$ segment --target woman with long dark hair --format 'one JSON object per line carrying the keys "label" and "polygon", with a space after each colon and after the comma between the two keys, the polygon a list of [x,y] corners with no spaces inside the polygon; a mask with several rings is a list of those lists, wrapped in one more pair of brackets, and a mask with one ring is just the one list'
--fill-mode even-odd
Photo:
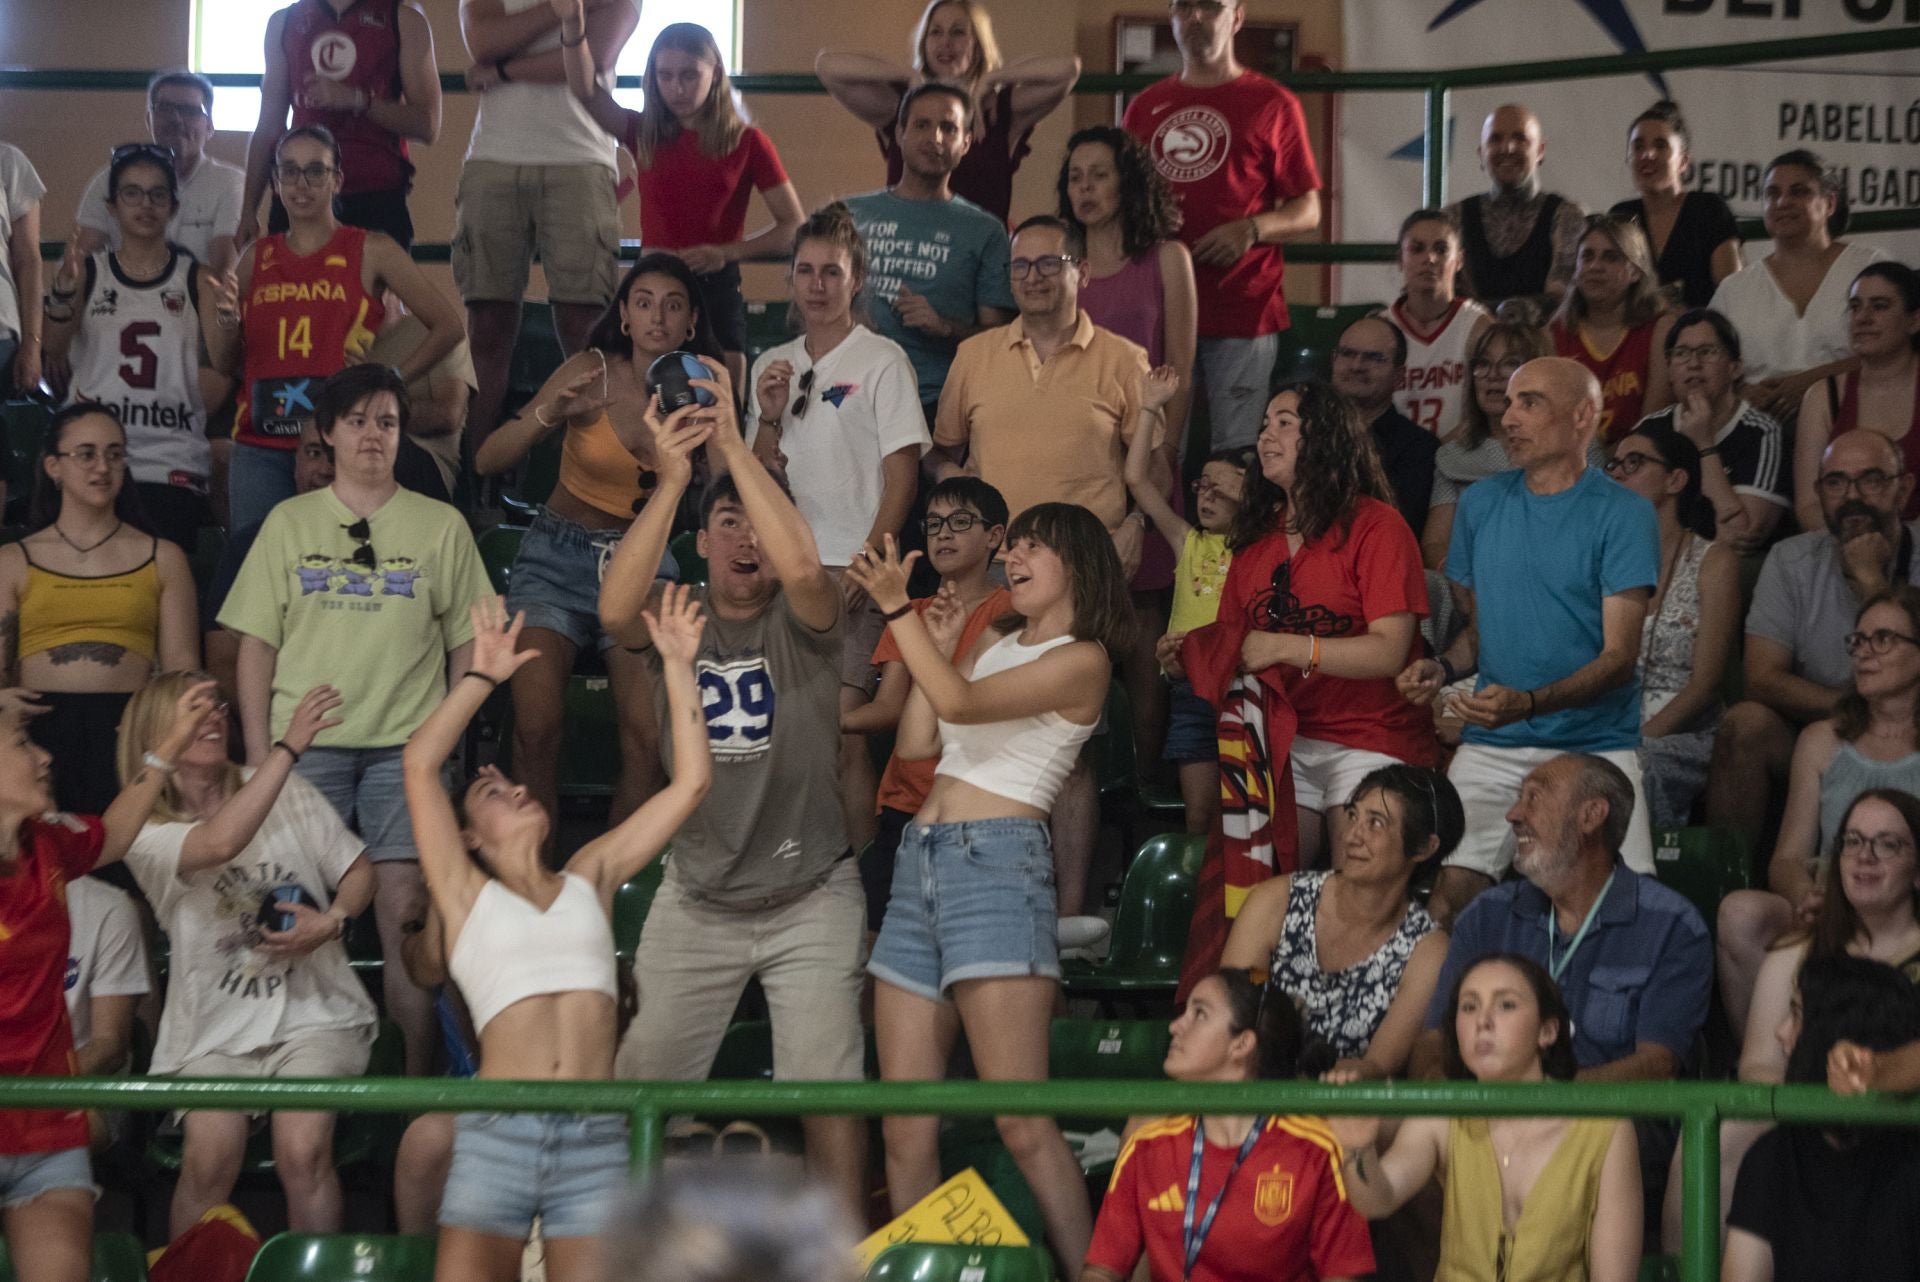
{"label": "woman with long dark hair", "polygon": [[[1259,466],[1249,477],[1241,510],[1228,539],[1234,553],[1216,622],[1189,637],[1242,635],[1237,667],[1255,681],[1272,671],[1298,721],[1290,752],[1301,866],[1318,865],[1322,851],[1342,848],[1345,802],[1366,775],[1399,762],[1432,767],[1439,759],[1431,719],[1399,697],[1393,678],[1418,651],[1417,623],[1429,607],[1418,544],[1394,505],[1369,432],[1347,399],[1320,383],[1283,384],[1270,401],[1257,446]],[[1228,696],[1219,683],[1195,681],[1195,690],[1221,708]],[[1161,642],[1163,664],[1176,665],[1181,638],[1171,634]]]}
{"label": "woman with long dark hair", "polygon": [[[1809,387],[1801,403],[1795,438],[1795,506],[1804,530],[1814,531],[1826,529],[1816,484],[1827,442],[1845,432],[1861,427],[1883,434],[1897,445],[1908,473],[1920,472],[1920,273],[1902,263],[1882,261],[1870,264],[1853,279],[1846,306],[1849,348],[1859,365],[1856,371],[1839,373]],[[1906,521],[1920,515],[1920,498],[1910,496],[1900,516]]]}
{"label": "woman with long dark hair", "polygon": [[[513,674],[513,766],[532,796],[551,813],[556,813],[566,688],[579,649],[594,644],[606,663],[619,722],[621,762],[610,815],[615,823],[634,811],[655,785],[659,767],[647,674],[639,656],[620,648],[598,622],[598,584],[609,557],[653,490],[656,478],[646,420],[648,367],[661,356],[680,349],[718,358],[720,352],[700,303],[700,283],[682,259],[670,254],[649,252],[633,262],[582,351],[561,364],[513,419],[494,430],[476,452],[475,469],[484,476],[515,468],[541,440],[561,433],[559,479],[522,540],[509,576],[508,606],[526,618],[525,643],[537,656]],[[662,567],[663,578],[678,576],[669,559]]]}
{"label": "woman with long dark hair", "polygon": [[1445,210],[1419,209],[1403,219],[1396,241],[1402,286],[1400,294],[1383,314],[1404,334],[1406,346],[1405,372],[1393,398],[1395,409],[1436,437],[1452,436],[1475,389],[1468,363],[1494,318],[1487,308],[1458,294],[1459,274],[1466,261],[1457,217]]}
{"label": "woman with long dark hair", "polygon": [[1661,573],[1643,623],[1639,668],[1641,688],[1642,758],[1649,818],[1656,828],[1685,827],[1695,799],[1705,787],[1719,715],[1722,678],[1740,621],[1738,562],[1731,548],[1714,542],[1715,514],[1702,489],[1700,448],[1675,428],[1657,421],[1645,423],[1616,443],[1604,470],[1616,481],[1650,501],[1659,517]]}
{"label": "woman with long dark hair", "polygon": [[1822,380],[1851,368],[1844,302],[1848,286],[1865,266],[1886,256],[1878,249],[1842,241],[1850,217],[1845,185],[1839,171],[1829,172],[1823,159],[1807,149],[1792,149],[1772,159],[1764,174],[1762,219],[1771,242],[1771,252],[1721,281],[1710,306],[1739,325],[1749,402],[1787,424],[1797,412],[1807,391]]}
{"label": "woman with long dark hair", "polygon": [[[1257,1263],[1260,1277],[1338,1279],[1371,1275],[1376,1265],[1364,1222],[1349,1202],[1339,1173],[1339,1148],[1325,1120],[1313,1116],[1177,1115],[1147,1122],[1132,1131],[1118,1157],[1079,1282],[1121,1282],[1144,1256],[1152,1282],[1174,1282],[1194,1276],[1239,1277]],[[1197,982],[1180,1015],[1171,1024],[1171,1044],[1163,1066],[1170,1079],[1183,1082],[1285,1081],[1298,1075],[1307,1039],[1300,1015],[1283,995],[1253,983],[1244,970],[1224,969]],[[1165,1190],[1185,1186],[1185,1217],[1167,1213]],[[1276,1216],[1271,1210],[1284,1183],[1288,1213]],[[1204,1257],[1213,1269],[1196,1268]]]}
{"label": "woman with long dark hair", "polygon": [[[1329,1124],[1345,1146],[1346,1187],[1355,1207],[1372,1220],[1390,1216],[1439,1173],[1445,1196],[1440,1245],[1440,1277],[1632,1282],[1640,1267],[1643,1211],[1637,1144],[1631,1121],[1600,1118],[1455,1118],[1411,1118],[1400,1127],[1389,1149],[1377,1152],[1380,1119],[1336,1118]],[[1448,1077],[1483,1082],[1571,1081],[1575,1074],[1571,1017],[1555,984],[1539,964],[1518,954],[1493,954],[1463,971],[1449,1000],[1449,1017],[1442,1028]]]}
{"label": "woman with long dark hair", "polygon": [[1707,307],[1718,284],[1741,267],[1740,241],[1733,213],[1723,196],[1687,186],[1693,164],[1689,148],[1690,133],[1677,103],[1663,99],[1636,116],[1630,125],[1628,159],[1637,198],[1616,203],[1608,213],[1640,224],[1646,234],[1662,285],[1675,293],[1682,308]]}
{"label": "woman with long dark hair", "polygon": [[1768,865],[1768,889],[1734,891],[1720,904],[1718,940],[1721,991],[1734,1031],[1743,1036],[1759,968],[1768,949],[1791,929],[1811,927],[1829,893],[1824,852],[1831,849],[1853,800],[1868,789],[1889,788],[1920,795],[1920,591],[1904,585],[1871,596],[1862,606],[1846,639],[1854,679],[1830,717],[1807,726],[1796,741],[1779,837]]}
{"label": "woman with long dark hair", "polygon": [[[1042,503],[1025,510],[1008,528],[1005,563],[1013,614],[982,634],[968,654],[955,655],[966,612],[950,587],[922,614],[911,609],[905,564],[890,536],[883,553],[865,548],[847,571],[886,616],[914,684],[899,725],[895,753],[907,759],[939,757],[935,782],[897,849],[892,893],[868,969],[875,978],[875,1022],[882,1078],[938,1081],[963,1030],[982,1080],[1034,1080],[1047,1075],[1048,1029],[1060,988],[1054,868],[1047,821],[1055,799],[1102,711],[1115,653],[1123,643],[1130,616],[1118,559],[1102,521],[1076,504]],[[1078,1166],[1052,1118],[1001,1116],[997,1127],[1039,1201],[1050,1244],[1066,1270],[1077,1268],[1087,1247],[1091,1216]],[[889,1196],[898,1214],[939,1184],[938,1117],[888,1117],[884,1121]]]}
{"label": "woman with long dark hair", "polygon": [[108,750],[127,701],[155,672],[195,668],[200,657],[196,597],[190,568],[180,548],[149,533],[137,494],[127,479],[127,437],[114,410],[82,402],[57,412],[48,424],[29,512],[27,538],[0,548],[0,616],[10,620],[0,632],[0,666],[7,686],[26,686],[41,694],[48,712],[32,721],[33,736],[54,758],[54,792],[60,810],[98,815],[120,789]]}

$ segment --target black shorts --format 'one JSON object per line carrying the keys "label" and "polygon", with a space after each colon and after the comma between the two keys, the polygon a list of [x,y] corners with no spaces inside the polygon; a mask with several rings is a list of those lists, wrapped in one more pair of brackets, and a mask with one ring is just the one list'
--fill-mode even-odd
{"label": "black shorts", "polygon": [[[410,187],[340,195],[335,200],[335,213],[338,221],[344,224],[384,233],[408,249],[415,235],[407,200]],[[286,231],[289,225],[286,211],[276,195],[270,209],[268,231],[273,234]]]}
{"label": "black shorts", "polygon": [[698,304],[705,315],[723,351],[744,353],[747,349],[746,312],[739,265],[730,263],[718,272],[696,276],[700,294]]}
{"label": "black shorts", "polygon": [[135,487],[152,533],[177,545],[190,557],[197,551],[200,528],[212,523],[212,513],[208,496],[181,486],[152,482],[136,482]]}

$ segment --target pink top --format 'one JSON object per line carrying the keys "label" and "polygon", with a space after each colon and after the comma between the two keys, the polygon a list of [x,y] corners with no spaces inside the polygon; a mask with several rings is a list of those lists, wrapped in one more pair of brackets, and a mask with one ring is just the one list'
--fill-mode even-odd
{"label": "pink top", "polygon": [[1079,291],[1080,306],[1096,324],[1146,348],[1150,366],[1164,364],[1164,290],[1157,246],[1141,256],[1128,260],[1125,266],[1107,277],[1085,279]]}

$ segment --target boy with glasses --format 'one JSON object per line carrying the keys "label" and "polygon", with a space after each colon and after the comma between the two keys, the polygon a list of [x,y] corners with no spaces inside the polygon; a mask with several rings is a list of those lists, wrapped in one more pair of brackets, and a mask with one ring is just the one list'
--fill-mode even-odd
{"label": "boy with glasses", "polygon": [[[232,269],[238,255],[233,232],[240,219],[244,173],[206,154],[205,147],[214,129],[211,116],[214,94],[212,83],[197,73],[179,69],[159,72],[148,85],[148,123],[153,144],[169,153],[178,184],[178,203],[167,226],[168,240],[184,248],[217,275]],[[74,217],[79,231],[67,254],[78,262],[104,249],[119,250],[121,233],[110,209],[109,166],[102,166],[91,178]]]}
{"label": "boy with glasses", "polygon": [[1731,322],[1719,312],[1702,308],[1683,313],[1668,330],[1665,346],[1675,403],[1644,418],[1639,426],[1664,425],[1673,427],[1701,449],[1703,494],[1715,508],[1719,538],[1745,557],[1764,549],[1791,505],[1791,474],[1785,463],[1784,431],[1777,420],[1747,402],[1738,390],[1743,374],[1740,336]]}

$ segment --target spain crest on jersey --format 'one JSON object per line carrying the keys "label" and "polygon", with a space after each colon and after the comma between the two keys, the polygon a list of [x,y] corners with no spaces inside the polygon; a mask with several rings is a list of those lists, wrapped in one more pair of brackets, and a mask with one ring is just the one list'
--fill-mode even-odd
{"label": "spain crest on jersey", "polygon": [[1262,1224],[1272,1227],[1282,1224],[1291,1216],[1295,1176],[1277,1166],[1257,1178],[1254,1194],[1254,1214]]}

